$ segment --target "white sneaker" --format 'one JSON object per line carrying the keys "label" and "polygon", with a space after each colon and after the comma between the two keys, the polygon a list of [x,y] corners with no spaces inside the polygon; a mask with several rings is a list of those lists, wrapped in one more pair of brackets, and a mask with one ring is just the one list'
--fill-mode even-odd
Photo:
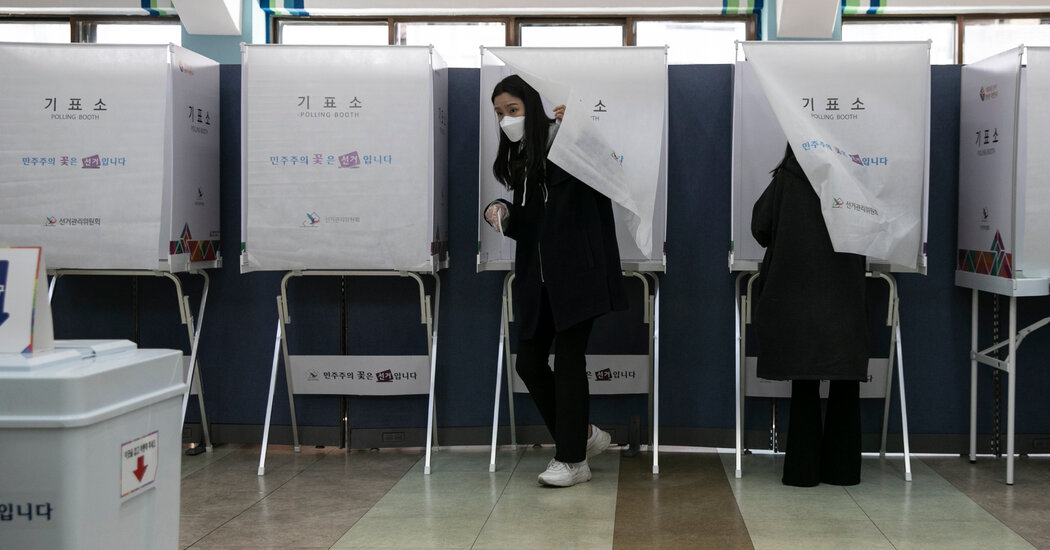
{"label": "white sneaker", "polygon": [[606,450],[610,445],[611,441],[611,435],[597,427],[592,425],[592,434],[588,439],[586,443],[586,457],[589,458],[600,454]]}
{"label": "white sneaker", "polygon": [[538,480],[541,484],[559,487],[567,487],[590,480],[592,476],[590,469],[586,460],[578,463],[567,463],[552,459],[549,463],[547,469],[538,476]]}

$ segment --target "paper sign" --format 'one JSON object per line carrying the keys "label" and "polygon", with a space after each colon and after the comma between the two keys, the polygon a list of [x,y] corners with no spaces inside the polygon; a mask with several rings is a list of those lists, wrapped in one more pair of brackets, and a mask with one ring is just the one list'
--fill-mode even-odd
{"label": "paper sign", "polygon": [[10,247],[0,249],[0,353],[29,353],[53,350],[53,329],[50,309],[46,295],[47,280],[41,247]]}
{"label": "paper sign", "polygon": [[153,485],[157,476],[159,452],[159,430],[122,444],[120,449],[121,475],[120,495],[123,500],[141,494],[142,490]]}

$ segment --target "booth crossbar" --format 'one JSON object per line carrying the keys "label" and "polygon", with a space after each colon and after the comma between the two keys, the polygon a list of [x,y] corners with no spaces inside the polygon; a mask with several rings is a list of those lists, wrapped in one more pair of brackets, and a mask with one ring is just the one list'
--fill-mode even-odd
{"label": "booth crossbar", "polygon": [[[977,382],[978,364],[989,365],[1006,373],[1008,377],[1007,404],[1006,485],[1014,485],[1016,376],[1017,370],[1016,357],[1017,349],[1028,335],[1050,323],[1050,317],[1046,317],[1020,330],[1017,329],[1017,294],[1009,293],[1009,325],[1006,339],[982,350],[978,350],[978,337],[979,289],[973,287],[971,305],[971,348],[970,352],[971,374],[969,461],[976,464],[977,452]],[[1004,347],[1007,347],[1007,358],[1003,360],[991,355]],[[990,290],[999,295],[999,291]]]}
{"label": "booth crossbar", "polygon": [[[900,388],[900,397],[902,432],[905,467],[905,481],[912,482],[912,476],[905,393],[904,373],[899,312],[899,297],[895,278],[889,273],[878,271],[868,271],[867,277],[883,279],[889,287],[887,318],[886,324],[890,329],[889,359],[887,365],[886,390],[885,395],[880,447],[880,456],[884,458],[886,453],[889,415],[893,378],[894,362],[896,362]],[[736,298],[735,327],[735,391],[735,424],[735,478],[742,478],[742,456],[744,452],[744,425],[745,391],[744,384],[746,353],[746,327],[751,323],[752,293],[753,285],[758,277],[758,272],[742,271],[737,275],[734,288]],[[741,295],[742,280],[747,277],[746,291]]]}
{"label": "booth crossbar", "polygon": [[197,392],[205,449],[207,453],[213,451],[205,405],[203,388],[200,379],[200,370],[197,358],[198,348],[210,283],[210,278],[204,269],[191,270],[187,273],[199,275],[204,279],[202,295],[199,307],[199,317],[195,323],[188,296],[184,294],[180,280],[174,273],[158,270],[104,270],[82,269],[57,269],[52,271],[53,276],[49,285],[48,300],[50,304],[59,277],[75,275],[110,276],[144,276],[165,277],[173,282],[177,297],[181,324],[186,325],[191,349],[190,362],[191,367],[187,371],[181,409],[182,413],[180,428],[185,424],[185,416],[191,392]]}
{"label": "booth crossbar", "polygon": [[[655,272],[623,271],[622,276],[638,278],[643,286],[643,322],[649,326],[649,383],[648,400],[649,432],[651,436],[650,447],[653,453],[652,474],[659,474],[659,280]],[[517,443],[513,388],[514,361],[511,352],[509,325],[513,320],[513,306],[512,283],[515,276],[512,270],[505,276],[502,294],[501,315],[493,413],[489,471],[496,472],[497,439],[499,424],[500,400],[504,367],[506,363],[506,377],[511,447],[517,449]],[[653,294],[650,293],[650,277],[652,281]]]}
{"label": "booth crossbar", "polygon": [[257,474],[261,476],[265,475],[265,464],[279,359],[283,354],[294,450],[297,454],[301,449],[298,432],[292,384],[291,363],[287,340],[287,327],[291,322],[288,306],[288,282],[292,277],[307,276],[372,277],[382,276],[391,277],[410,277],[417,282],[419,290],[421,324],[427,327],[427,346],[430,370],[429,381],[427,427],[424,474],[431,474],[431,449],[438,444],[435,421],[435,387],[440,296],[440,277],[437,272],[423,272],[432,276],[435,280],[434,301],[426,293],[425,286],[420,274],[412,271],[352,270],[294,270],[286,273],[281,282],[281,294],[276,297],[278,315],[263,437]]}

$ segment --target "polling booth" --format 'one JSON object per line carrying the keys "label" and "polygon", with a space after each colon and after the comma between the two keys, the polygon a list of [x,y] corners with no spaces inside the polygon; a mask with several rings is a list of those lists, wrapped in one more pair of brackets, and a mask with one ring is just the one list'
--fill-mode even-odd
{"label": "polling booth", "polygon": [[[861,384],[861,397],[885,398],[881,451],[885,453],[894,362],[900,379],[901,415],[907,481],[911,476],[896,284],[893,273],[925,273],[929,159],[930,73],[928,43],[743,42],[739,46],[734,78],[732,165],[732,216],[729,269],[737,274],[735,286],[736,318],[736,476],[740,478],[745,397],[790,397],[790,382],[762,380],[756,376],[757,357],[747,357],[746,336],[753,305],[752,291],[765,250],[751,235],[752,209],[790,145],[820,199],[822,214],[835,250],[868,256],[869,277],[880,278],[890,286],[886,323],[890,328],[889,358],[871,358],[868,382]],[[822,394],[826,396],[827,384],[822,384]]]}
{"label": "polling booth", "polygon": [[[649,355],[615,355],[587,356],[591,394],[648,394],[651,443],[654,457],[653,472],[658,474],[659,408],[659,274],[665,271],[664,243],[666,230],[667,164],[667,48],[529,48],[481,47],[479,127],[479,212],[494,199],[511,200],[511,193],[493,176],[492,167],[498,148],[500,129],[492,108],[491,93],[497,83],[513,73],[520,76],[541,94],[549,117],[556,105],[567,105],[547,158],[612,200],[623,275],[642,281],[644,311],[643,318],[649,330]],[[512,393],[528,391],[514,372],[508,328],[514,317],[510,290],[513,277],[514,241],[491,229],[479,215],[477,271],[507,271],[504,279],[493,420],[490,471],[494,471],[503,371],[506,360],[507,391],[512,445],[517,443]]]}
{"label": "polling booth", "polygon": [[[285,271],[278,300],[278,319],[259,473],[263,476],[279,356],[283,352],[295,451],[300,449],[293,394],[376,395],[429,395],[425,473],[429,474],[434,422],[434,382],[440,296],[439,270],[447,267],[447,68],[431,47],[378,47],[244,45],[242,49],[242,241],[241,272]],[[300,276],[358,277],[385,276],[412,278],[418,285],[421,323],[425,325],[428,355],[384,356],[336,355],[293,355],[288,350],[288,280]],[[427,293],[422,274],[434,278],[433,294]]]}
{"label": "polling booth", "polygon": [[[187,387],[198,396],[206,449],[212,449],[196,357],[208,290],[207,268],[221,267],[219,247],[219,65],[212,60],[174,45],[32,44],[0,43],[0,97],[0,178],[0,234],[3,244],[41,246],[53,275],[49,296],[59,278],[68,275],[154,276],[168,278],[175,286],[181,322],[187,329],[191,354],[184,359]],[[205,280],[196,321],[178,273],[197,274]]]}
{"label": "polling booth", "polygon": [[[1018,47],[961,68],[960,108],[958,242],[955,285],[972,289],[971,326],[971,358],[970,461],[976,462],[977,379],[978,364],[986,364],[1008,375],[1006,484],[1014,483],[1016,350],[1027,335],[1050,322],[1050,315],[1020,330],[1017,326],[1017,298],[1050,295],[1050,174],[1050,109],[1043,100],[1050,92],[1050,48]],[[1009,298],[1009,319],[1006,337],[981,350],[978,345],[978,298],[981,291]]]}

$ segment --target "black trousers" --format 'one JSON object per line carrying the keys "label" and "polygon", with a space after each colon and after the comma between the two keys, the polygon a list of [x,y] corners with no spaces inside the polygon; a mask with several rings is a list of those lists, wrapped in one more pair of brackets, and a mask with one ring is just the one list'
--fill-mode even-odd
{"label": "black trousers", "polygon": [[[525,383],[556,444],[555,458],[560,461],[573,463],[585,460],[587,432],[589,421],[589,388],[586,370],[585,351],[594,320],[585,321],[556,333],[546,290],[541,293],[542,304],[537,329],[532,339],[519,340],[516,368],[517,373]],[[554,346],[554,370],[550,369],[549,358],[552,342]]]}
{"label": "black trousers", "polygon": [[782,480],[784,484],[803,487],[814,486],[822,482],[837,485],[854,485],[860,482],[861,454],[861,433],[859,381],[831,381],[825,419],[821,422],[821,405],[819,393],[819,380],[794,380],[792,384],[786,455]]}

